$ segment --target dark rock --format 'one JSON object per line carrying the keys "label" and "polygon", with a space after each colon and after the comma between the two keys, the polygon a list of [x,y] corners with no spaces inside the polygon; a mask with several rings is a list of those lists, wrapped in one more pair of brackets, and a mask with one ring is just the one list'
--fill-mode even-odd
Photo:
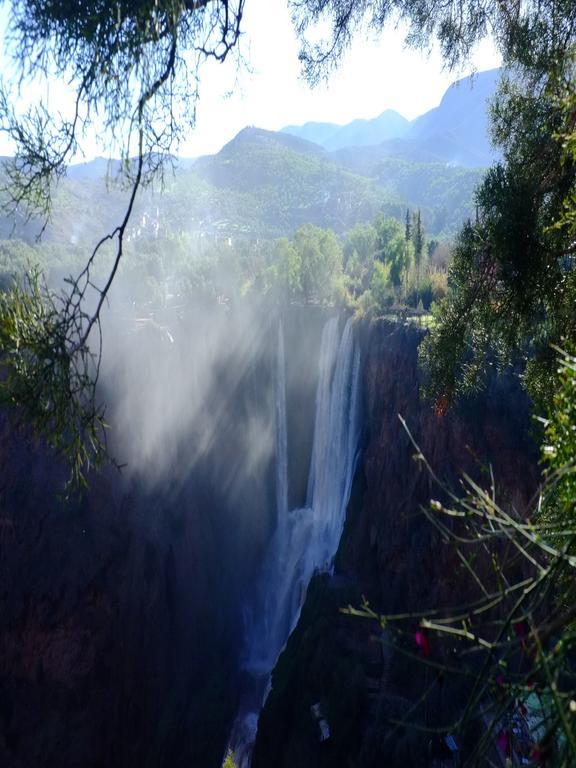
{"label": "dark rock", "polygon": [[[427,766],[429,737],[400,723],[425,721],[437,728],[450,721],[466,701],[467,689],[458,681],[440,680],[420,707],[416,703],[436,673],[394,650],[395,638],[375,622],[341,615],[338,609],[349,604],[359,607],[363,595],[378,613],[395,613],[455,604],[469,600],[473,589],[453,549],[439,538],[439,534],[420,509],[442,493],[422,466],[414,460],[415,450],[398,416],[403,415],[414,439],[442,481],[456,490],[463,471],[486,486],[488,466],[493,465],[499,499],[522,512],[538,484],[537,451],[531,437],[529,404],[514,375],[490,381],[484,394],[456,405],[442,417],[421,399],[417,349],[423,333],[417,328],[380,321],[360,329],[363,348],[364,390],[364,450],[352,491],[344,534],[338,551],[335,574],[316,579],[309,589],[301,619],[274,671],[272,689],[260,718],[252,768],[289,768],[405,766]],[[331,740],[321,745],[308,713],[313,701],[322,701],[331,733]]]}

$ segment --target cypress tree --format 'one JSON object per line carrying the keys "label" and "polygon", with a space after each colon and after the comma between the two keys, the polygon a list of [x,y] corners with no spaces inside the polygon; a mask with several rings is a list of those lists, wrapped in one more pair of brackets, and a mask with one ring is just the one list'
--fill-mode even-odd
{"label": "cypress tree", "polygon": [[421,270],[424,242],[424,236],[421,221],[421,213],[419,208],[415,217],[415,224],[413,232],[413,240],[415,255],[415,261],[417,272],[417,281],[418,289],[420,286]]}
{"label": "cypress tree", "polygon": [[405,225],[405,237],[406,243],[410,242],[412,235],[412,225],[410,211],[408,208],[406,212]]}

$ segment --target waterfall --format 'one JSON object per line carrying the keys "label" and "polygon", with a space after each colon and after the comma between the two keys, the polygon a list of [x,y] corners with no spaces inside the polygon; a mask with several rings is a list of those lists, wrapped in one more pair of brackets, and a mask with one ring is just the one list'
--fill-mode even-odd
{"label": "waterfall", "polygon": [[285,518],[288,511],[288,473],[287,440],[286,397],[286,370],[283,327],[281,320],[278,327],[277,363],[275,387],[276,391],[276,504],[278,521]]}
{"label": "waterfall", "polygon": [[343,528],[357,459],[359,439],[359,386],[360,356],[354,341],[351,318],[340,335],[338,317],[328,319],[323,330],[320,351],[313,444],[308,483],[306,507],[288,511],[287,496],[287,446],[285,362],[282,326],[279,327],[276,381],[276,485],[277,523],[264,561],[250,629],[247,633],[244,656],[244,667],[247,674],[247,687],[233,730],[230,743],[240,768],[249,768],[259,713],[268,693],[272,670],[299,618],[309,583],[315,572],[331,570]]}
{"label": "waterfall", "polygon": [[350,495],[357,455],[359,434],[358,412],[359,352],[355,346],[351,318],[347,322],[340,340],[337,318],[330,319],[324,328],[320,364],[320,374],[316,402],[316,415],[312,456],[308,486],[307,505],[313,512],[315,521],[314,536],[309,547],[314,569],[326,570],[330,567],[338,546],[345,520],[346,509]]}

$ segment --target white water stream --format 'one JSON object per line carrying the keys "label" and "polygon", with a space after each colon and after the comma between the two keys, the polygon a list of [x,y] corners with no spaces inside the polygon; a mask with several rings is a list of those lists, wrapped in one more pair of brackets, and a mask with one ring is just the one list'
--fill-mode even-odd
{"label": "white water stream", "polygon": [[276,382],[276,488],[277,522],[262,569],[253,617],[246,635],[244,665],[248,680],[246,692],[232,731],[230,743],[238,768],[249,768],[256,734],[258,716],[268,693],[273,668],[299,618],[309,584],[314,572],[331,570],[343,528],[358,454],[359,436],[359,384],[360,356],[355,344],[350,318],[340,334],[338,318],[328,319],[323,331],[320,352],[313,445],[308,484],[306,507],[288,511],[287,425],[286,420],[286,368],[283,331],[279,325]]}

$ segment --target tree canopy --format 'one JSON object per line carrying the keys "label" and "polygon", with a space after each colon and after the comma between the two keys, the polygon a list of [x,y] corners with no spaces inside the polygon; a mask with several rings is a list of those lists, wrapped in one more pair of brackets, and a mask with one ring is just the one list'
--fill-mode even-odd
{"label": "tree canopy", "polygon": [[[402,21],[408,26],[407,44],[426,47],[435,38],[440,44],[447,67],[464,61],[475,44],[491,33],[502,55],[506,70],[492,109],[492,139],[503,152],[503,160],[488,172],[476,193],[477,217],[462,229],[457,242],[449,278],[451,293],[436,309],[436,323],[422,350],[422,360],[428,373],[428,394],[443,408],[458,394],[480,387],[490,367],[519,363],[533,397],[546,400],[553,393],[548,383],[555,366],[554,345],[572,349],[576,340],[576,291],[574,239],[574,211],[576,207],[575,106],[576,5],[570,0],[537,1],[467,0],[446,3],[437,0],[294,0],[294,18],[304,41],[301,56],[306,74],[313,83],[329,74],[360,29],[379,30],[385,22]],[[307,32],[321,22],[332,31],[321,42],[306,43]]]}
{"label": "tree canopy", "polygon": [[476,221],[467,223],[459,235],[450,272],[451,295],[437,310],[437,324],[421,353],[430,374],[429,392],[434,398],[451,400],[455,395],[479,387],[490,365],[503,367],[512,362],[520,364],[532,397],[544,402],[553,394],[548,382],[556,367],[556,346],[572,348],[576,339],[576,274],[572,220],[576,186],[576,165],[568,150],[569,141],[561,139],[575,119],[566,100],[568,92],[574,88],[569,58],[560,73],[553,67],[542,90],[533,90],[533,81],[505,80],[494,108],[494,134],[504,152],[504,162],[489,170],[476,193],[478,215]]}
{"label": "tree canopy", "polygon": [[[576,10],[571,0],[551,0],[547,2],[532,0],[521,3],[514,0],[375,0],[291,0],[294,21],[303,43],[300,55],[306,76],[313,83],[326,76],[337,65],[357,34],[368,32],[378,33],[385,25],[401,22],[407,27],[406,44],[413,47],[428,49],[434,40],[439,44],[446,66],[453,68],[469,58],[474,46],[489,35],[493,38],[503,57],[505,65],[518,65],[542,72],[547,71],[550,63],[562,59],[573,44]],[[307,34],[321,25],[331,31],[319,39]]]}

